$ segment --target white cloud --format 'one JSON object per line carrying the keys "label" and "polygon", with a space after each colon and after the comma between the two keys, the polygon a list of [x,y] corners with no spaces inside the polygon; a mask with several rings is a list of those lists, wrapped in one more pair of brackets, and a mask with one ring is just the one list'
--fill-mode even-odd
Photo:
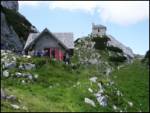
{"label": "white cloud", "polygon": [[121,25],[129,25],[137,23],[145,19],[149,19],[149,1],[50,1],[43,1],[45,2],[37,1],[19,1],[19,4],[22,5],[38,6],[42,4],[48,5],[51,10],[53,9],[53,10],[57,8],[65,10],[72,11],[80,10],[86,12],[92,13],[95,11],[98,13],[100,18],[105,22],[112,22]]}

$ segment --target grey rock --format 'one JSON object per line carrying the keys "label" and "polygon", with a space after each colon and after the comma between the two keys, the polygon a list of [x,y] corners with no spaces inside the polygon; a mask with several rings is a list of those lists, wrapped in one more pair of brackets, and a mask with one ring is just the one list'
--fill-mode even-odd
{"label": "grey rock", "polygon": [[13,61],[9,62],[10,63],[6,62],[4,63],[4,67],[7,69],[15,68],[16,66],[16,62],[14,61]]}
{"label": "grey rock", "polygon": [[24,69],[23,65],[19,65],[19,67],[17,67],[21,70],[25,70]]}
{"label": "grey rock", "polygon": [[32,75],[29,75],[28,77],[31,81],[33,79]]}
{"label": "grey rock", "polygon": [[96,83],[97,77],[91,77],[89,80],[92,82]]}
{"label": "grey rock", "polygon": [[22,74],[23,73],[17,72],[14,74],[18,77],[22,77],[24,75]]}
{"label": "grey rock", "polygon": [[18,1],[1,1],[1,5],[6,8],[13,10],[18,11],[19,7]]}
{"label": "grey rock", "polygon": [[20,106],[15,104],[11,104],[12,108],[15,109],[20,109]]}
{"label": "grey rock", "polygon": [[6,98],[6,94],[2,88],[1,89],[1,99],[5,99]]}
{"label": "grey rock", "polygon": [[8,70],[4,70],[3,73],[4,78],[5,77],[9,77],[9,73]]}
{"label": "grey rock", "polygon": [[93,93],[93,90],[90,88],[88,88],[88,91],[92,93]]}
{"label": "grey rock", "polygon": [[16,101],[17,100],[16,96],[12,95],[10,95],[5,98],[12,101]]}
{"label": "grey rock", "polygon": [[34,68],[35,68],[35,64],[27,63],[28,64],[23,64],[25,70],[30,70]]}
{"label": "grey rock", "polygon": [[111,68],[107,68],[106,70],[106,74],[107,76],[110,75],[111,71]]}
{"label": "grey rock", "polygon": [[99,104],[104,107],[107,106],[107,97],[105,96],[100,92],[96,93],[95,95]]}
{"label": "grey rock", "polygon": [[23,49],[23,45],[20,39],[19,38],[19,37],[14,30],[13,27],[8,25],[7,22],[6,17],[5,19],[5,15],[2,11],[1,13],[1,45],[2,43],[1,48],[2,49],[14,50],[21,51]]}
{"label": "grey rock", "polygon": [[121,49],[122,49],[124,54],[131,58],[134,58],[134,54],[132,50],[130,49],[132,48],[127,47],[118,41],[112,36],[111,35],[107,35],[110,39],[110,41],[108,41],[108,45],[111,46],[109,45],[117,47]]}
{"label": "grey rock", "polygon": [[85,103],[86,103],[94,107],[96,106],[94,101],[88,98],[86,98],[84,99]]}

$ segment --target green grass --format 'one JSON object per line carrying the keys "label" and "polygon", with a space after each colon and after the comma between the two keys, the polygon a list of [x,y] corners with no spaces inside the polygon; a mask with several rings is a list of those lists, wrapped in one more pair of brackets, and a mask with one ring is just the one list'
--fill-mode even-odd
{"label": "green grass", "polygon": [[133,109],[130,109],[130,111],[137,111],[139,110],[148,112],[149,110],[149,72],[148,68],[139,61],[134,61],[134,63],[130,65],[125,66],[124,68],[120,70],[113,73],[112,76],[114,80],[118,86],[118,87],[126,96],[128,100],[132,101],[134,105]]}
{"label": "green grass", "polygon": [[[118,76],[115,80],[117,84],[113,86],[107,87],[105,93],[110,96],[109,101],[108,107],[101,107],[96,100],[96,98],[88,91],[88,87],[94,89],[95,94],[98,90],[97,84],[90,84],[89,78],[93,76],[97,76],[99,82],[107,83],[107,81],[103,75],[97,73],[94,67],[89,67],[91,66],[85,68],[81,66],[74,70],[70,67],[65,65],[62,63],[57,61],[53,61],[45,58],[38,58],[34,57],[29,62],[36,63],[37,68],[30,71],[30,73],[35,73],[39,74],[39,78],[35,81],[24,85],[20,83],[21,78],[17,78],[13,79],[13,77],[7,78],[2,78],[1,83],[3,88],[4,86],[8,94],[12,94],[17,96],[17,98],[21,101],[19,105],[28,107],[28,111],[35,112],[49,112],[47,111],[56,112],[66,112],[64,111],[73,112],[94,112],[102,111],[107,112],[114,111],[111,106],[115,104],[122,108],[126,106],[125,100],[129,100],[132,101],[134,105],[133,108],[127,108],[127,111],[139,111],[138,107],[143,111],[149,111],[148,94],[149,96],[148,89],[148,82],[149,84],[148,78],[149,78],[147,69],[138,62],[131,65],[127,66],[122,69],[118,71],[114,72],[112,76]],[[11,101],[2,101],[1,106],[1,111],[27,111],[23,109],[17,110],[12,109],[10,105]],[[92,99],[96,102],[96,107],[93,107],[83,102],[85,97]],[[124,97],[117,97],[115,93],[115,87],[119,87],[117,88],[124,93]],[[19,62],[26,62],[28,61],[24,59],[18,59]],[[17,69],[12,69],[11,72],[17,71],[21,71]],[[142,106],[138,106],[141,102]]]}

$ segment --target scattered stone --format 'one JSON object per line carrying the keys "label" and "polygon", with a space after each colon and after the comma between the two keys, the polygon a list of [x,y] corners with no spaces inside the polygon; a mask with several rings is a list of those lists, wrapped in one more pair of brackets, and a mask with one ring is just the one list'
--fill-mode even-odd
{"label": "scattered stone", "polygon": [[20,81],[23,83],[21,84],[25,84],[25,80]]}
{"label": "scattered stone", "polygon": [[11,104],[11,106],[15,109],[20,109],[20,107],[19,106],[15,104]]}
{"label": "scattered stone", "polygon": [[106,74],[107,76],[110,75],[111,71],[111,68],[107,68],[106,70]]}
{"label": "scattered stone", "polygon": [[18,72],[17,72],[14,74],[18,77],[22,77],[23,76],[22,73]]}
{"label": "scattered stone", "polygon": [[29,55],[23,55],[23,57],[28,58],[28,59],[32,57]]}
{"label": "scattered stone", "polygon": [[4,70],[3,73],[4,78],[5,77],[9,77],[9,73],[8,70]]}
{"label": "scattered stone", "polygon": [[38,74],[35,74],[34,77],[36,80],[38,78]]}
{"label": "scattered stone", "polygon": [[16,62],[14,61],[9,62],[11,63],[5,62],[4,64],[4,68],[9,69],[17,67],[16,66]]}
{"label": "scattered stone", "polygon": [[8,96],[5,98],[12,101],[16,101],[17,97],[16,99],[16,96],[12,95]]}
{"label": "scattered stone", "polygon": [[28,111],[28,108],[25,106],[23,106],[22,109],[26,111]]}
{"label": "scattered stone", "polygon": [[1,87],[1,99],[5,99],[6,97],[6,95],[3,89]]}
{"label": "scattered stone", "polygon": [[26,58],[28,58],[28,59],[32,57],[29,55],[27,55]]}
{"label": "scattered stone", "polygon": [[23,75],[22,76],[27,78],[31,80],[33,79],[32,75],[29,73],[23,73]]}
{"label": "scattered stone", "polygon": [[21,70],[25,70],[24,69],[23,65],[19,65],[19,67],[17,67]]}
{"label": "scattered stone", "polygon": [[96,83],[97,77],[91,77],[89,80],[92,82]]}
{"label": "scattered stone", "polygon": [[129,101],[128,102],[129,106],[132,107],[133,105],[133,103]]}
{"label": "scattered stone", "polygon": [[24,69],[26,70],[30,70],[34,68],[35,68],[35,64],[27,63],[28,64],[24,64]]}
{"label": "scattered stone", "polygon": [[33,79],[32,75],[29,75],[28,77],[31,81]]}
{"label": "scattered stone", "polygon": [[90,98],[86,98],[84,99],[85,103],[92,105],[94,108],[96,106],[93,100],[89,99]]}
{"label": "scattered stone", "polygon": [[99,89],[99,93],[103,93],[104,91],[104,89],[101,83],[98,83]]}
{"label": "scattered stone", "polygon": [[122,94],[118,89],[117,92],[117,96],[122,96]]}
{"label": "scattered stone", "polygon": [[99,102],[100,105],[104,107],[107,106],[107,100],[106,96],[105,96],[100,92],[99,92],[95,94],[96,97],[98,102]]}
{"label": "scattered stone", "polygon": [[93,93],[93,90],[90,88],[88,88],[88,91],[92,93]]}
{"label": "scattered stone", "polygon": [[117,110],[117,108],[114,104],[113,106],[113,109],[116,110]]}

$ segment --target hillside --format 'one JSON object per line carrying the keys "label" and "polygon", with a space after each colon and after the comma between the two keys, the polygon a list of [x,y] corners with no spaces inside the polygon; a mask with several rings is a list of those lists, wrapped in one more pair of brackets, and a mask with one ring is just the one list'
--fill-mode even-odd
{"label": "hillside", "polygon": [[[90,65],[85,67],[85,65],[78,65],[80,64],[70,66],[63,63],[45,58],[32,57],[24,56],[19,56],[14,54],[9,51],[1,51],[2,59],[2,65],[1,91],[5,94],[2,95],[1,108],[2,111],[46,111],[83,111],[85,112],[90,111],[127,111],[149,111],[149,104],[148,100],[149,96],[149,83],[148,68],[136,60],[131,64],[127,64],[122,67],[118,70],[112,72],[111,76],[106,76],[103,74],[97,72],[97,66]],[[16,62],[16,65],[5,65],[7,60],[11,60],[11,62]],[[98,101],[98,97],[95,96],[95,94],[103,94],[103,99]],[[87,98],[93,101],[95,103],[93,104],[84,103]],[[24,68],[20,65],[24,64]],[[36,64],[34,65],[30,64]]]}
{"label": "hillside", "polygon": [[[19,6],[17,1],[13,2],[2,1],[1,4],[1,52],[1,111],[4,112],[72,112],[149,112],[149,52],[148,50],[144,58],[139,55],[135,55],[130,48],[117,41],[113,36],[109,35],[105,31],[104,35],[98,35],[92,36],[92,33],[87,36],[79,38],[74,42],[74,54],[71,58],[71,64],[66,64],[62,61],[58,61],[54,58],[51,59],[45,56],[40,57],[20,54],[17,53],[22,51],[22,50],[30,32],[39,32],[25,17],[18,12]],[[48,38],[52,38],[50,35]]]}

